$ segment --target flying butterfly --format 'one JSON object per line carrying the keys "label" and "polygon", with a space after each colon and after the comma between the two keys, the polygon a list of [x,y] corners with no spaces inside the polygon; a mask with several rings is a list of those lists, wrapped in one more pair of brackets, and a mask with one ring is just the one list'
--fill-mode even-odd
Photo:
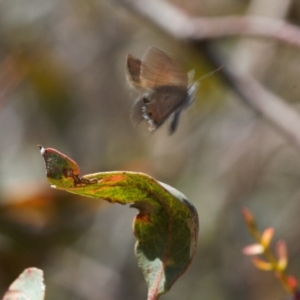
{"label": "flying butterfly", "polygon": [[184,72],[177,61],[163,51],[153,46],[148,49],[141,60],[130,55],[127,56],[127,69],[129,82],[141,93],[133,104],[131,116],[134,125],[138,125],[141,121],[146,120],[148,124],[148,131],[154,131],[159,127],[171,116],[170,129],[170,134],[174,133],[178,125],[180,117],[182,111],[193,103],[198,86],[198,82],[190,83],[189,76],[186,72]]}

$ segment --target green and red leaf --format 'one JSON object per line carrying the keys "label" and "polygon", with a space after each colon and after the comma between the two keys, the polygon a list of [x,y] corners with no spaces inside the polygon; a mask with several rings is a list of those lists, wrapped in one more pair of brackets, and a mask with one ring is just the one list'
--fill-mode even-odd
{"label": "green and red leaf", "polygon": [[134,219],[133,228],[137,241],[135,251],[138,262],[148,286],[148,299],[158,299],[159,295],[168,291],[176,280],[189,266],[195,253],[198,234],[198,216],[195,208],[182,193],[171,187],[154,179],[146,174],[122,171],[97,173],[79,177],[79,167],[73,160],[53,149],[45,149],[41,147],[41,152],[45,160],[48,180],[54,188],[79,195],[104,200],[113,203],[128,204],[132,207],[136,208],[140,211]]}

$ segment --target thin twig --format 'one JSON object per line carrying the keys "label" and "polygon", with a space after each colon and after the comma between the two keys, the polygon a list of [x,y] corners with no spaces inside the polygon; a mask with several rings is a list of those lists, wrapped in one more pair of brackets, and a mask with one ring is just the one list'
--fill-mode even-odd
{"label": "thin twig", "polygon": [[119,0],[122,4],[139,14],[142,15],[160,27],[169,34],[180,39],[194,39],[201,40],[221,38],[239,35],[260,37],[274,39],[300,48],[300,28],[283,20],[268,17],[252,16],[236,16],[214,17],[191,17],[175,6],[165,1],[157,0]]}
{"label": "thin twig", "polygon": [[[251,74],[260,79],[265,78],[266,73],[273,61],[278,47],[278,43],[277,42],[264,39],[240,39],[237,44],[230,53],[230,63],[232,63],[234,68],[238,68],[239,70],[243,70]],[[257,15],[279,19],[285,19],[290,10],[292,0],[251,0],[246,10],[245,14],[249,16]]]}
{"label": "thin twig", "polygon": [[4,60],[0,62],[0,107],[8,98],[9,94],[13,91],[21,84],[25,77],[28,72],[28,69],[23,65],[25,64],[21,65],[17,62],[18,58],[19,57],[12,55],[14,54],[9,54]]}

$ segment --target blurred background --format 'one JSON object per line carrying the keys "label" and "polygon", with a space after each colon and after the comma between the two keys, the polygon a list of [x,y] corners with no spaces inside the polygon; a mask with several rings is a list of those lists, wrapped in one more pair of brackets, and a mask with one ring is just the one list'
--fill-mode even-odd
{"label": "blurred background", "polygon": [[[0,290],[2,294],[24,268],[34,266],[44,269],[47,289],[46,299],[94,300],[99,299],[146,299],[147,289],[134,257],[134,238],[130,227],[136,210],[52,190],[46,180],[44,163],[36,145],[55,148],[73,158],[81,167],[81,175],[103,171],[126,170],[144,172],[175,187],[186,195],[198,210],[200,221],[199,243],[195,258],[191,266],[162,299],[256,300],[283,299],[285,292],[273,275],[254,268],[249,257],[242,255],[242,248],[252,242],[240,213],[242,207],[247,206],[253,213],[261,229],[271,226],[275,228],[275,240],[283,239],[288,243],[290,262],[288,272],[300,279],[300,228],[299,224],[300,204],[300,152],[266,121],[245,104],[225,82],[219,72],[201,82],[196,101],[183,115],[177,131],[172,136],[168,136],[168,123],[150,135],[143,126],[134,129],[129,118],[131,106],[138,94],[126,82],[125,59],[128,53],[141,57],[148,47],[153,45],[175,54],[187,70],[195,69],[195,80],[216,68],[198,48],[190,43],[174,40],[152,24],[129,10],[118,1],[60,0],[0,0]],[[300,82],[300,50],[268,40],[256,39],[227,38],[217,42],[226,54],[226,62],[249,72],[264,85],[294,107],[299,108]],[[287,0],[180,0],[170,2],[192,16],[265,15],[288,20],[296,25],[300,24],[300,2]]]}

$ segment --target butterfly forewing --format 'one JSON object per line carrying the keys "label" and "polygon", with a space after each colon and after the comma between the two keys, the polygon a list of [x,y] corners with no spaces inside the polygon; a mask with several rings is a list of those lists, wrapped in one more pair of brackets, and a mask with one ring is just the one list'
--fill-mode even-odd
{"label": "butterfly forewing", "polygon": [[182,87],[187,88],[188,82],[188,77],[186,73],[182,71],[179,65],[176,61],[161,50],[155,47],[150,47],[146,52],[143,58],[141,69],[140,77],[141,83],[144,88],[152,89],[156,89],[161,86],[178,86]]}
{"label": "butterfly forewing", "polygon": [[140,89],[142,88],[141,85],[140,75],[142,63],[140,59],[133,57],[135,56],[129,55],[127,57],[127,76],[128,80],[136,89]]}

